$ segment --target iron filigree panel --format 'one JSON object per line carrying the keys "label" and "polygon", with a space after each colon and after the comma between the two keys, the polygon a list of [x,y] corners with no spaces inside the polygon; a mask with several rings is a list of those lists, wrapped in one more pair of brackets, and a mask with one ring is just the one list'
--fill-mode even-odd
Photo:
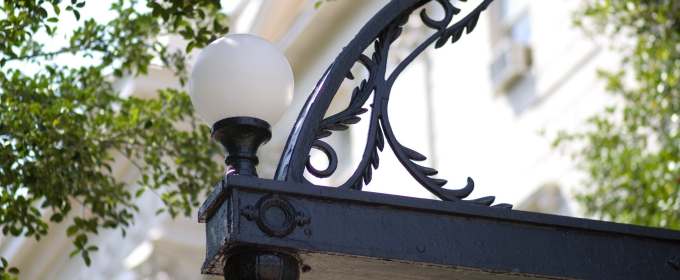
{"label": "iron filigree panel", "polygon": [[[322,178],[331,177],[338,165],[337,154],[331,146],[322,140],[336,131],[344,131],[361,120],[360,115],[367,113],[368,109],[363,107],[371,96],[373,97],[370,113],[368,136],[361,161],[351,177],[338,188],[360,190],[372,180],[372,172],[379,167],[379,151],[383,151],[386,141],[404,167],[420,184],[437,197],[445,201],[464,202],[490,206],[494,200],[493,196],[470,200],[464,200],[474,190],[474,183],[471,178],[467,178],[467,185],[460,189],[446,189],[442,187],[448,182],[443,179],[431,178],[439,171],[416,163],[427,159],[423,155],[401,144],[392,130],[388,112],[388,104],[391,90],[396,80],[405,68],[432,43],[438,49],[450,41],[455,44],[465,32],[470,33],[476,26],[480,15],[493,0],[485,0],[468,15],[451,25],[455,15],[461,11],[447,0],[436,0],[444,10],[444,18],[436,21],[429,16],[426,9],[422,9],[419,16],[423,24],[435,32],[419,45],[387,75],[387,64],[390,47],[401,34],[411,14],[430,1],[426,0],[404,0],[390,2],[364,27],[336,59],[323,76],[308,99],[293,128],[283,152],[275,177],[276,180],[296,182],[304,182],[303,172],[306,168],[312,175]],[[324,115],[344,79],[354,79],[351,69],[357,61],[368,70],[368,78],[361,81],[360,85],[353,90],[349,105],[339,113],[324,119]],[[319,150],[327,156],[329,163],[325,170],[317,170],[309,161],[309,153],[312,147]],[[370,58],[362,52],[372,44],[374,51]],[[510,204],[497,204],[492,207],[511,208]]]}

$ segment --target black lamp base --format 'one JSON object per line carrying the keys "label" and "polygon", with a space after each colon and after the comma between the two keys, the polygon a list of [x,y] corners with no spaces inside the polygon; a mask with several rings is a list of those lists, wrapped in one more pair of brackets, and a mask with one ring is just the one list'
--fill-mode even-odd
{"label": "black lamp base", "polygon": [[227,155],[225,162],[228,167],[228,174],[235,175],[253,176],[258,177],[255,166],[259,163],[256,153],[259,147],[267,143],[272,138],[271,128],[270,124],[263,120],[251,117],[232,117],[223,119],[215,123],[211,129],[211,137],[218,142],[225,148]]}

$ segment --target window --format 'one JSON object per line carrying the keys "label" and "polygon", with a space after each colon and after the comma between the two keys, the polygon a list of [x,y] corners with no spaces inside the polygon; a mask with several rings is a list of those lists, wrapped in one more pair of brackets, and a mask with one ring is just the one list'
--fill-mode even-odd
{"label": "window", "polygon": [[527,46],[529,45],[531,36],[531,28],[529,14],[530,13],[526,12],[514,23],[510,29],[510,36],[513,40],[516,43]]}
{"label": "window", "polygon": [[510,104],[517,115],[531,106],[535,100],[535,80],[531,73],[532,58],[531,47],[531,20],[527,4],[522,0],[502,0],[494,7],[501,11],[495,13],[496,17],[492,22],[493,35],[493,59],[490,66],[492,80],[494,87],[495,94],[502,94],[506,95]]}

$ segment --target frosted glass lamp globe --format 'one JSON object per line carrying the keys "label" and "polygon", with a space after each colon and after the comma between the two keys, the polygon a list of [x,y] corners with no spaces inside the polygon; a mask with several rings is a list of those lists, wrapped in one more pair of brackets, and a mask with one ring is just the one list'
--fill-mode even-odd
{"label": "frosted glass lamp globe", "polygon": [[231,34],[218,39],[209,44],[199,55],[192,69],[189,81],[190,95],[193,106],[200,117],[208,126],[212,126],[217,122],[224,119],[234,117],[254,117],[265,121],[273,127],[278,124],[289,107],[293,96],[294,81],[292,71],[286,58],[277,47],[264,39],[257,36],[246,34]]}

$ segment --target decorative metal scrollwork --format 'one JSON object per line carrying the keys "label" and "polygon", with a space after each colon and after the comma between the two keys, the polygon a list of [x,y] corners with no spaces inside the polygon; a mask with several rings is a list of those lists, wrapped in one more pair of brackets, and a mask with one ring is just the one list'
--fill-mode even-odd
{"label": "decorative metal scrollwork", "polygon": [[[453,43],[457,42],[465,31],[470,32],[475,28],[481,12],[486,9],[492,0],[485,0],[467,16],[449,27],[453,17],[461,11],[446,0],[436,0],[444,10],[444,19],[437,21],[429,17],[425,9],[421,11],[420,18],[425,26],[436,31],[415,49],[386,77],[388,55],[391,45],[401,34],[404,26],[413,12],[430,0],[407,0],[405,1],[393,1],[380,11],[357,35],[332,64],[314,89],[294,126],[283,153],[274,179],[298,182],[304,181],[302,174],[305,168],[313,175],[322,178],[331,176],[337,167],[337,156],[332,147],[320,139],[330,136],[335,131],[344,131],[361,120],[361,115],[370,111],[362,107],[373,93],[373,100],[369,123],[368,137],[361,162],[353,174],[340,188],[361,190],[364,184],[370,183],[373,170],[379,167],[379,151],[383,151],[386,139],[399,161],[414,178],[429,191],[441,199],[447,201],[457,201],[489,206],[493,203],[495,197],[485,197],[473,200],[463,200],[474,190],[474,183],[471,178],[467,178],[467,185],[460,189],[448,189],[442,188],[448,181],[429,177],[438,174],[437,170],[415,163],[427,159],[423,155],[402,145],[393,133],[388,114],[388,104],[390,92],[397,78],[408,65],[430,45],[436,41],[435,48],[442,47],[449,39]],[[362,64],[368,71],[368,78],[361,81],[360,85],[353,90],[349,105],[339,113],[324,119],[323,117],[344,78],[354,79],[351,69],[355,62]],[[329,161],[329,166],[324,170],[316,170],[309,161],[309,152],[312,147],[325,153]],[[372,43],[375,50],[370,58],[362,52]],[[492,207],[511,208],[510,204],[499,204]]]}

